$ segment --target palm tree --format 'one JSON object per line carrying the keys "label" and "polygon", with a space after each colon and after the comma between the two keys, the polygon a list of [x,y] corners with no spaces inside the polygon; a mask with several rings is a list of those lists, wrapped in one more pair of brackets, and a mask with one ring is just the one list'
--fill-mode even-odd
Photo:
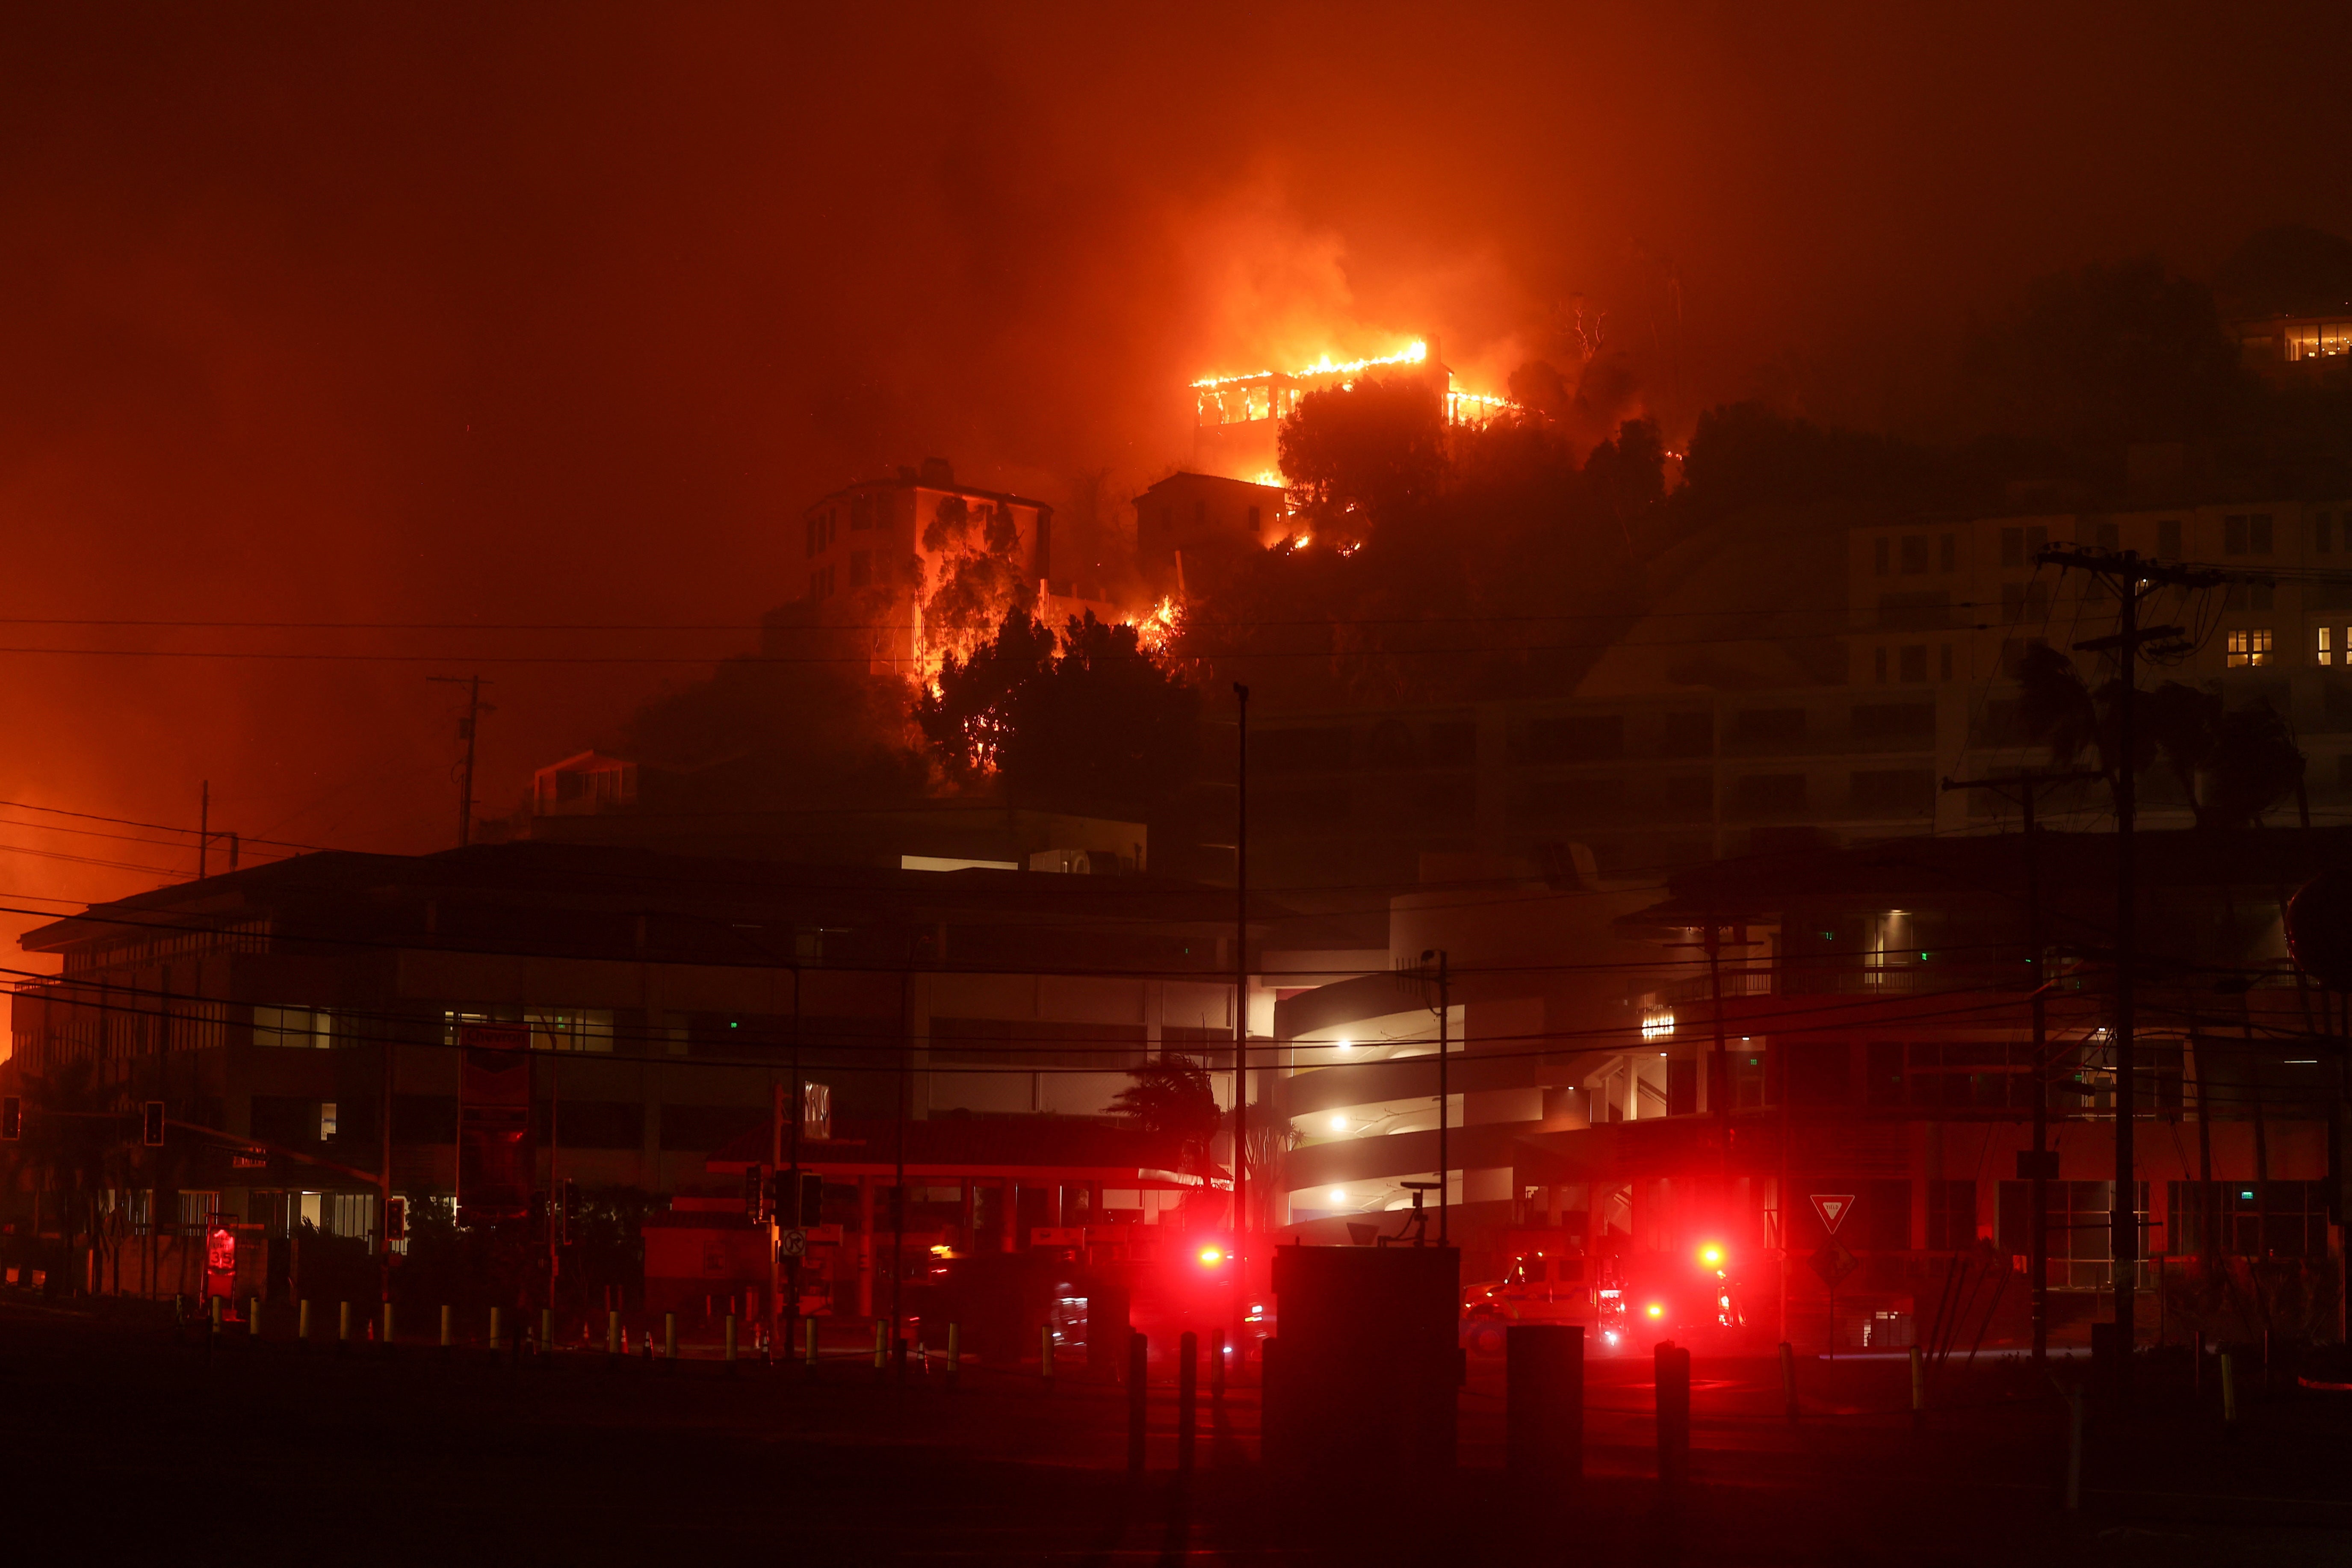
{"label": "palm tree", "polygon": [[[2249,827],[2297,792],[2306,765],[2289,724],[2264,700],[2231,711],[2217,693],[2169,680],[2137,695],[2132,767],[2135,775],[2161,762],[2179,785],[2199,828]],[[2029,648],[2019,668],[2021,723],[2028,736],[2048,746],[2053,765],[2067,766],[2089,754],[2112,784],[2118,773],[2120,677],[2092,689],[2065,654],[2045,646]]]}

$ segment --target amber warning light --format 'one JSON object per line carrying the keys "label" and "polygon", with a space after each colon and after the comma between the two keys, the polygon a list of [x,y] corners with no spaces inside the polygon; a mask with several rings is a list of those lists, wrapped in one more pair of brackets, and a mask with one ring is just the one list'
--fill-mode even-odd
{"label": "amber warning light", "polygon": [[1214,1268],[1221,1264],[1224,1257],[1222,1249],[1214,1247],[1202,1248],[1199,1254],[1199,1260],[1204,1268]]}

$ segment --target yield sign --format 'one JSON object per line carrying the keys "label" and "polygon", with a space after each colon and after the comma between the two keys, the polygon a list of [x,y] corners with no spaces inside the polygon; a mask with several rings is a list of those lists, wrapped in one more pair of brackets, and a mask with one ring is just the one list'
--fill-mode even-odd
{"label": "yield sign", "polygon": [[1853,1194],[1811,1194],[1811,1200],[1827,1232],[1834,1236],[1843,1219],[1850,1213],[1853,1201]]}

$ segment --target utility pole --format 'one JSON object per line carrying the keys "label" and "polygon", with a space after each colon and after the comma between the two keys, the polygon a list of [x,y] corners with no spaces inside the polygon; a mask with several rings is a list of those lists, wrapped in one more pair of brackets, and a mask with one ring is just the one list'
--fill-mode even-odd
{"label": "utility pole", "polygon": [[2035,813],[2035,788],[2040,784],[2099,779],[2095,771],[2059,773],[2023,773],[2009,778],[1941,781],[1945,791],[2016,787],[2021,789],[2029,957],[2032,984],[2030,994],[2032,1145],[2029,1173],[2029,1255],[2032,1361],[2037,1367],[2046,1364],[2048,1318],[2047,1247],[2048,1152],[2048,1060],[2046,1024],[2046,945],[2042,921],[2039,868],[2039,828]]}
{"label": "utility pole", "polygon": [[[787,1185],[793,1208],[792,1228],[803,1229],[811,1223],[802,1205],[801,1175],[801,1145],[806,1101],[802,1062],[802,970],[796,961],[793,972],[793,1008],[791,1049],[792,1074],[789,1142],[790,1176]],[[783,1346],[790,1347],[797,1331],[800,1256],[795,1255],[786,1264],[784,1283],[791,1300],[782,1315]],[[772,1323],[772,1342],[775,1340]]]}
{"label": "utility pole", "polygon": [[2116,1170],[2111,1212],[2114,1309],[2124,1355],[2116,1378],[2126,1379],[2133,1340],[2138,1238],[2137,1235],[2134,1125],[2137,1083],[2135,1057],[2136,876],[2134,840],[2136,823],[2136,666],[2144,643],[2179,641],[2188,635],[2178,626],[2142,626],[2140,617],[2142,597],[2158,586],[2209,587],[2221,585],[2225,574],[2210,570],[2161,564],[2132,552],[2077,548],[2046,548],[2037,555],[2037,563],[2079,568],[2114,584],[2119,611],[2116,634],[2074,644],[2074,652],[2113,651],[2117,655],[2116,745],[2111,773],[2117,824],[2115,1022],[2113,1026]]}
{"label": "utility pole", "polygon": [[1236,896],[1234,942],[1234,1215],[1236,1254],[1248,1257],[1243,1239],[1248,1229],[1246,1201],[1246,1142],[1248,1132],[1248,1067],[1247,1057],[1248,994],[1247,762],[1249,688],[1236,681],[1233,687],[1238,702],[1237,734]]}
{"label": "utility pole", "polygon": [[469,846],[473,806],[475,803],[474,786],[478,716],[496,710],[481,702],[479,694],[484,679],[478,675],[467,677],[427,677],[428,681],[467,687],[467,705],[459,720],[457,734],[466,746],[461,767],[457,847]]}
{"label": "utility pole", "polygon": [[209,780],[203,782],[200,792],[199,858],[198,880],[205,879],[208,873],[208,851],[210,843],[215,838],[226,838],[228,846],[228,870],[233,873],[239,868],[240,835],[231,830],[215,834],[209,827]]}

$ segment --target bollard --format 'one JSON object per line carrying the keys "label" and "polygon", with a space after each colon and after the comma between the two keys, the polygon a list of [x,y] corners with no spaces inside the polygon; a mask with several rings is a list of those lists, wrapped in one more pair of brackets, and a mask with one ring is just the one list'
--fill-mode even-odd
{"label": "bollard", "polygon": [[814,1377],[817,1372],[819,1360],[819,1337],[818,1320],[812,1316],[803,1320],[805,1324],[805,1366],[809,1376]]}
{"label": "bollard", "polygon": [[1534,1496],[1580,1478],[1582,1455],[1583,1328],[1554,1324],[1513,1324],[1506,1330],[1506,1411],[1507,1471]]}
{"label": "bollard", "polygon": [[1222,1409],[1226,1380],[1224,1330],[1221,1327],[1211,1331],[1209,1354],[1209,1369],[1212,1407]]}
{"label": "bollard", "polygon": [[1800,1412],[1793,1351],[1790,1342],[1780,1342],[1779,1351],[1783,1389],[1786,1421],[1792,1426],[1798,1424]]}
{"label": "bollard", "polygon": [[544,1307],[541,1310],[538,1348],[542,1353],[551,1352],[553,1347],[553,1329],[551,1307]]}
{"label": "bollard", "polygon": [[1193,1470],[1195,1412],[1197,1387],[1197,1335],[1188,1330],[1180,1336],[1178,1373],[1177,1466],[1180,1474],[1188,1475]]}
{"label": "bollard", "polygon": [[2070,1432],[2063,1507],[2069,1511],[2077,1511],[2080,1506],[2081,1479],[2085,1405],[2084,1397],[2079,1389],[2069,1389],[2065,1394],[2070,1412]]}
{"label": "bollard", "polygon": [[618,1357],[622,1352],[622,1329],[620,1313],[616,1310],[608,1310],[606,1350],[608,1357]]}
{"label": "bollard", "polygon": [[1055,1375],[1054,1351],[1054,1329],[1049,1323],[1041,1326],[1041,1374],[1046,1392],[1052,1392]]}
{"label": "bollard", "polygon": [[440,1308],[439,1346],[446,1352],[454,1347],[454,1310],[452,1306],[445,1303]]}
{"label": "bollard", "polygon": [[2237,1404],[2234,1371],[2234,1356],[2225,1350],[2220,1357],[2220,1374],[2223,1420],[2226,1425],[2235,1425],[2237,1418]]}
{"label": "bollard", "polygon": [[338,1348],[349,1342],[352,1336],[352,1305],[347,1300],[339,1303],[338,1333]]}
{"label": "bollard", "polygon": [[298,1345],[307,1345],[311,1334],[311,1301],[306,1298],[299,1301],[298,1310]]}
{"label": "bollard", "polygon": [[664,1319],[664,1356],[666,1363],[675,1363],[677,1358],[677,1319],[675,1312],[666,1312]]}
{"label": "bollard", "polygon": [[1687,1482],[1690,1428],[1690,1352],[1665,1341],[1657,1346],[1654,1354],[1654,1375],[1659,1479],[1664,1489],[1671,1495],[1680,1495]]}
{"label": "bollard", "polygon": [[874,1338],[872,1356],[873,1368],[878,1381],[886,1373],[887,1338],[887,1322],[877,1318],[874,1325]]}
{"label": "bollard", "polygon": [[248,1330],[249,1337],[257,1340],[261,1335],[261,1299],[257,1294],[249,1298],[248,1322]]}
{"label": "bollard", "polygon": [[391,1353],[394,1342],[395,1319],[394,1303],[388,1300],[383,1305],[383,1321],[382,1337],[386,1354]]}
{"label": "bollard", "polygon": [[215,1296],[210,1298],[210,1330],[213,1336],[217,1339],[223,1331],[223,1298]]}
{"label": "bollard", "polygon": [[1130,1334],[1128,1374],[1129,1394],[1129,1468],[1131,1474],[1141,1475],[1146,1469],[1146,1443],[1148,1432],[1148,1394],[1149,1347],[1147,1336],[1139,1331]]}
{"label": "bollard", "polygon": [[961,1357],[960,1345],[960,1322],[950,1321],[947,1330],[947,1359],[946,1385],[951,1392],[959,1386]]}
{"label": "bollard", "polygon": [[737,1360],[737,1321],[735,1314],[730,1311],[724,1318],[724,1360],[731,1368]]}
{"label": "bollard", "polygon": [[494,1304],[489,1310],[488,1342],[490,1349],[495,1355],[503,1343],[501,1309]]}
{"label": "bollard", "polygon": [[1922,1349],[1916,1343],[1909,1348],[1913,1423],[1916,1428],[1924,1424],[1926,1405],[1925,1368]]}

